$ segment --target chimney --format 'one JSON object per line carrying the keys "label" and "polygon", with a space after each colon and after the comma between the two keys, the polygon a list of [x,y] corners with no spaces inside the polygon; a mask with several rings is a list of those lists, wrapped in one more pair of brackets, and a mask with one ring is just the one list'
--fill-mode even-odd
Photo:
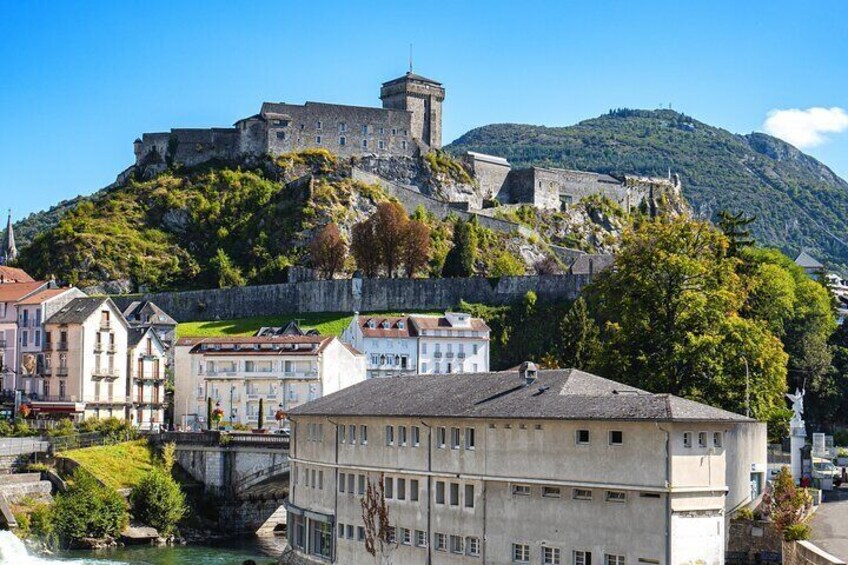
{"label": "chimney", "polygon": [[524,380],[525,386],[529,386],[533,384],[537,379],[538,370],[536,364],[530,361],[522,363],[519,369],[520,376]]}

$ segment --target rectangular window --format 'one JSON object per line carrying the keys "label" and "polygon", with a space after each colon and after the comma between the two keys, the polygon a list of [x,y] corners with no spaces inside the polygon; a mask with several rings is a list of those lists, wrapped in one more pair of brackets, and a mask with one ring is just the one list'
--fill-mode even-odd
{"label": "rectangular window", "polygon": [[529,563],[530,559],[530,549],[529,545],[525,544],[518,544],[512,543],[512,555],[514,563]]}
{"label": "rectangular window", "polygon": [[591,557],[591,552],[585,551],[573,551],[573,565],[591,565],[592,560]]}
{"label": "rectangular window", "polygon": [[339,132],[342,133],[346,131],[346,123],[342,122],[340,123],[339,124]]}
{"label": "rectangular window", "polygon": [[450,483],[450,506],[459,506],[459,498],[460,488],[459,490],[460,485],[457,483]]}
{"label": "rectangular window", "polygon": [[447,551],[447,536],[442,533],[435,533],[435,538],[434,547],[436,551]]}
{"label": "rectangular window", "polygon": [[436,443],[438,448],[445,448],[446,444],[446,427],[439,427],[437,430],[436,439]]}
{"label": "rectangular window", "polygon": [[437,481],[435,487],[436,485],[435,500],[436,504],[445,504],[445,483],[442,481]]}
{"label": "rectangular window", "polygon": [[623,555],[605,554],[604,565],[625,565],[625,556]]}
{"label": "rectangular window", "polygon": [[643,498],[658,499],[662,497],[659,493],[645,492],[641,492],[639,497]]}
{"label": "rectangular window", "polygon": [[390,499],[394,497],[394,479],[390,477],[386,477],[384,480],[384,493],[386,499]]}
{"label": "rectangular window", "polygon": [[419,447],[420,443],[420,426],[412,426],[411,430],[412,436],[411,441],[413,447]]}
{"label": "rectangular window", "polygon": [[[337,426],[339,441],[339,443],[342,444],[346,443],[346,429],[344,425],[339,425]],[[309,424],[308,433],[310,441],[314,439],[314,424]]]}
{"label": "rectangular window", "polygon": [[411,545],[412,539],[412,534],[410,529],[406,528],[401,528],[400,544],[405,545]]}
{"label": "rectangular window", "polygon": [[346,477],[345,473],[340,473],[339,476],[338,492],[343,494],[345,493],[346,483]]}
{"label": "rectangular window", "polygon": [[321,143],[321,137],[320,135],[315,137],[315,143],[320,145]]}
{"label": "rectangular window", "polygon": [[424,361],[421,365],[421,373],[427,373],[427,363],[425,362]]}
{"label": "rectangular window", "polygon": [[614,430],[609,432],[609,445],[623,445],[623,431]]}
{"label": "rectangular window", "polygon": [[515,496],[528,496],[532,493],[529,485],[514,484],[512,487],[512,494]]}
{"label": "rectangular window", "polygon": [[561,498],[561,489],[558,487],[543,487],[542,492],[542,497],[553,498]]}
{"label": "rectangular window", "polygon": [[707,446],[707,432],[699,432],[698,435],[698,444],[699,448],[706,448]]}
{"label": "rectangular window", "polygon": [[345,526],[343,523],[339,523],[337,527],[338,535],[338,537],[343,539],[344,537],[345,530]]}
{"label": "rectangular window", "polygon": [[542,563],[545,565],[561,565],[561,557],[559,548],[554,548],[550,547],[542,546]]}
{"label": "rectangular window", "polygon": [[367,135],[368,133],[368,125],[363,125],[362,128],[362,133],[363,135]]}
{"label": "rectangular window", "polygon": [[406,500],[406,480],[402,478],[397,478],[397,500]]}
{"label": "rectangular window", "polygon": [[386,446],[394,446],[394,426],[385,426],[385,438]]}
{"label": "rectangular window", "polygon": [[474,450],[476,442],[475,432],[475,428],[465,428],[465,450]]}
{"label": "rectangular window", "polygon": [[415,541],[415,545],[418,547],[426,547],[427,543],[427,536],[425,531],[420,530],[416,530],[415,533],[416,538]]}
{"label": "rectangular window", "polygon": [[383,150],[385,147],[384,141],[383,140],[379,140],[378,143],[378,149]]}
{"label": "rectangular window", "polygon": [[419,481],[416,479],[410,479],[410,501],[419,501]]}
{"label": "rectangular window", "polygon": [[686,448],[691,448],[692,446],[692,432],[684,432],[683,435],[683,447]]}
{"label": "rectangular window", "polygon": [[584,430],[576,430],[576,443],[579,445],[588,445],[590,441],[589,430],[582,429]]}
{"label": "rectangular window", "polygon": [[722,432],[713,432],[713,446],[717,448],[721,448],[723,444],[723,441]]}
{"label": "rectangular window", "polygon": [[364,542],[365,540],[365,530],[364,526],[357,526],[357,541]]}
{"label": "rectangular window", "polygon": [[574,489],[573,494],[573,498],[576,500],[592,500],[592,491],[588,489]]}
{"label": "rectangular window", "polygon": [[353,473],[349,473],[347,477],[347,488],[348,494],[354,495],[355,476]]}
{"label": "rectangular window", "polygon": [[399,445],[405,447],[407,444],[407,430],[406,426],[398,426]]}
{"label": "rectangular window", "polygon": [[362,142],[362,146],[363,148],[367,148],[368,146],[368,141],[367,139],[363,139]]}
{"label": "rectangular window", "polygon": [[452,427],[451,430],[451,449],[460,449],[460,428]]}
{"label": "rectangular window", "polygon": [[358,485],[357,492],[360,496],[365,494],[365,475],[359,475],[358,478]]}
{"label": "rectangular window", "polygon": [[450,549],[451,553],[458,554],[464,554],[464,548],[463,539],[461,536],[451,535],[450,538]]}
{"label": "rectangular window", "polygon": [[466,484],[464,488],[464,506],[467,508],[474,508],[474,485],[470,484]]}
{"label": "rectangular window", "polygon": [[318,488],[319,490],[323,490],[324,478],[324,474],[323,470],[322,470],[318,472]]}
{"label": "rectangular window", "polygon": [[316,129],[322,129],[322,123],[319,119],[319,121],[316,121]]}
{"label": "rectangular window", "polygon": [[616,491],[608,490],[605,494],[605,499],[607,502],[622,503],[626,502],[626,493],[622,491]]}
{"label": "rectangular window", "polygon": [[359,430],[360,443],[363,445],[367,445],[367,426],[365,425],[360,425]]}
{"label": "rectangular window", "polygon": [[466,537],[466,551],[467,555],[475,557],[479,557],[480,553],[480,539],[476,537]]}
{"label": "rectangular window", "polygon": [[354,425],[349,425],[348,428],[348,441],[351,445],[356,443],[356,426]]}

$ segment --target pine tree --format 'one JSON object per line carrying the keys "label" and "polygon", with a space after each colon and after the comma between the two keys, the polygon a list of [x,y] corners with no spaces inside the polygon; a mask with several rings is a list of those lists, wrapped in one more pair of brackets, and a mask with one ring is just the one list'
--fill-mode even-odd
{"label": "pine tree", "polygon": [[726,210],[722,210],[717,213],[719,219],[718,226],[728,239],[729,243],[727,252],[729,256],[736,257],[741,249],[753,245],[755,241],[750,236],[750,230],[746,228],[757,219],[755,216],[746,216],[743,211],[733,214]]}
{"label": "pine tree", "polygon": [[467,222],[459,218],[454,225],[453,246],[446,256],[444,265],[442,271],[442,276],[447,278],[462,277],[468,277],[473,275],[477,249],[477,238],[472,226]]}
{"label": "pine tree", "polygon": [[590,316],[584,298],[579,296],[564,317],[560,325],[561,337],[559,355],[561,366],[589,370],[595,360],[600,348],[599,330],[595,322]]}
{"label": "pine tree", "polygon": [[211,430],[212,416],[213,405],[211,397],[207,397],[207,430]]}

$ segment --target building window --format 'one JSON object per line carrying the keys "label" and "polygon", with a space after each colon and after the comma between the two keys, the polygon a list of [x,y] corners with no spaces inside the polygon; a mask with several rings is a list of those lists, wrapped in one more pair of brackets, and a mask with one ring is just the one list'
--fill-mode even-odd
{"label": "building window", "polygon": [[367,139],[363,139],[362,142],[362,146],[363,148],[367,148],[368,146],[368,141]]}
{"label": "building window", "polygon": [[346,144],[346,139],[344,136],[340,136],[339,139],[339,145],[341,146],[345,146]]}
{"label": "building window", "polygon": [[357,491],[359,495],[364,495],[365,493],[365,475],[360,474],[362,475],[358,475],[358,487]]}
{"label": "building window", "polygon": [[692,432],[684,432],[683,435],[683,444],[684,448],[691,448],[692,446]]}
{"label": "building window", "polygon": [[356,426],[354,425],[349,425],[348,428],[348,439],[349,443],[353,445],[354,444],[356,443]]}
{"label": "building window", "polygon": [[647,492],[642,492],[639,497],[643,498],[658,499],[662,497],[659,493]]}
{"label": "building window", "polygon": [[385,436],[386,446],[394,446],[394,426],[385,426]]}
{"label": "building window", "polygon": [[721,448],[723,444],[722,432],[713,432],[713,446],[717,448]]}
{"label": "building window", "polygon": [[450,506],[459,506],[459,484],[455,483],[450,483]]}
{"label": "building window", "polygon": [[707,446],[707,432],[699,432],[698,435],[698,444],[699,448],[706,448]]}
{"label": "building window", "polygon": [[512,494],[515,496],[528,496],[532,493],[529,485],[514,484],[512,487]]}
{"label": "building window", "polygon": [[362,128],[362,133],[363,135],[367,135],[369,132],[369,126],[367,125],[363,125]]}
{"label": "building window", "polygon": [[365,540],[365,530],[364,526],[358,526],[357,529],[357,541],[364,542]]}
{"label": "building window", "polygon": [[576,500],[592,500],[592,491],[588,489],[574,489],[573,494],[573,498]]}
{"label": "building window", "polygon": [[626,493],[622,491],[616,491],[608,490],[605,494],[605,499],[607,502],[620,503],[624,503],[626,500]]}
{"label": "building window", "polygon": [[407,148],[407,143],[405,140],[401,142],[402,148],[404,150],[408,149]]}
{"label": "building window", "polygon": [[378,149],[383,150],[385,149],[385,144],[383,140],[379,140],[378,143]]}
{"label": "building window", "polygon": [[446,444],[446,427],[440,427],[437,429],[436,442],[438,448],[445,448]]}
{"label": "building window", "polygon": [[316,120],[316,129],[320,130],[321,128],[322,130],[322,123],[319,119],[317,122]]}
{"label": "building window", "polygon": [[338,537],[342,539],[344,538],[345,529],[345,525],[343,523],[339,523],[337,527],[338,531]]}
{"label": "building window", "polygon": [[339,132],[342,133],[346,131],[346,123],[342,122],[340,123],[339,124]]}
{"label": "building window", "polygon": [[529,563],[530,559],[530,548],[528,544],[518,544],[512,543],[512,557],[514,563]]}
{"label": "building window", "polygon": [[407,528],[401,528],[400,544],[405,545],[411,545],[412,537],[411,530]]}
{"label": "building window", "polygon": [[410,479],[410,501],[419,501],[419,481],[416,479]]}
{"label": "building window", "polygon": [[436,481],[436,490],[435,494],[436,504],[445,504],[445,483],[442,481]]}
{"label": "building window", "polygon": [[450,538],[450,549],[451,553],[458,554],[464,554],[464,548],[463,539],[461,536],[451,535]]}
{"label": "building window", "polygon": [[384,490],[385,498],[389,499],[394,498],[394,479],[390,477],[384,477]]}
{"label": "building window", "polygon": [[623,555],[605,554],[604,561],[604,565],[625,565],[625,556]]}
{"label": "building window", "polygon": [[402,478],[397,478],[397,500],[406,500],[406,480]]}
{"label": "building window", "polygon": [[[339,443],[343,445],[346,441],[346,436],[345,432],[346,430],[345,425],[341,424],[337,426],[338,431]],[[309,424],[308,431],[309,439],[314,441],[314,424]]]}
{"label": "building window", "polygon": [[545,565],[561,565],[560,549],[550,547],[542,546],[542,563]]}
{"label": "building window", "polygon": [[348,494],[352,495],[354,494],[354,490],[355,476],[353,473],[351,473],[347,475],[347,488]]}
{"label": "building window", "polygon": [[447,551],[447,536],[442,533],[435,533],[435,541],[434,545],[436,551]]}
{"label": "building window", "polygon": [[464,488],[464,506],[467,508],[474,508],[474,485],[470,484],[466,484]]}
{"label": "building window", "polygon": [[279,140],[285,140],[286,138],[286,133],[283,131],[277,131],[276,134],[276,138]]}
{"label": "building window", "polygon": [[363,446],[367,444],[367,426],[365,425],[360,425],[360,442]]}
{"label": "building window", "polygon": [[407,430],[406,426],[398,426],[399,445],[405,447],[407,444]]}
{"label": "building window", "polygon": [[476,441],[475,432],[475,428],[465,428],[465,450],[474,450]]}
{"label": "building window", "polygon": [[480,557],[480,539],[477,537],[466,537],[466,551],[467,555],[475,557]]}
{"label": "building window", "polygon": [[320,145],[322,143],[321,136],[319,135],[315,137],[315,143]]}
{"label": "building window", "polygon": [[573,565],[591,565],[591,552],[583,551],[573,551]]}
{"label": "building window", "polygon": [[561,498],[561,489],[558,487],[543,487],[542,492],[542,497],[553,498]]}
{"label": "building window", "polygon": [[396,128],[392,128],[391,130],[391,134],[393,135],[397,135],[397,130]]}
{"label": "building window", "polygon": [[413,447],[420,447],[420,426],[412,426],[411,431],[412,429],[412,437],[411,439]]}
{"label": "building window", "polygon": [[415,541],[415,545],[418,547],[427,547],[427,536],[425,531],[420,530],[416,530],[415,533],[416,538]]}
{"label": "building window", "polygon": [[346,483],[346,477],[345,473],[340,473],[339,476],[338,492],[343,494],[345,493]]}
{"label": "building window", "polygon": [[590,443],[590,439],[589,430],[582,429],[576,431],[576,443],[579,445],[587,445]]}
{"label": "building window", "polygon": [[427,373],[427,363],[425,362],[424,361],[421,365],[421,373]]}
{"label": "building window", "polygon": [[623,432],[615,430],[609,432],[609,445],[623,445]]}
{"label": "building window", "polygon": [[460,428],[452,427],[451,430],[451,449],[460,449]]}

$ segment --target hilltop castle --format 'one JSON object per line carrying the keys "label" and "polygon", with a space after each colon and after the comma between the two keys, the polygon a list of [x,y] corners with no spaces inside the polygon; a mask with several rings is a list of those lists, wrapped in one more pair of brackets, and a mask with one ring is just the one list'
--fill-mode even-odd
{"label": "hilltop castle", "polygon": [[147,133],[133,143],[137,166],[162,165],[178,162],[190,166],[214,159],[230,159],[248,155],[277,155],[309,148],[324,148],[337,155],[349,157],[367,155],[413,156],[441,147],[442,127],[442,103],[445,97],[445,90],[441,83],[411,72],[381,85],[382,108],[363,107],[311,102],[301,105],[265,102],[258,114],[238,120],[232,128],[173,129],[169,132]]}

